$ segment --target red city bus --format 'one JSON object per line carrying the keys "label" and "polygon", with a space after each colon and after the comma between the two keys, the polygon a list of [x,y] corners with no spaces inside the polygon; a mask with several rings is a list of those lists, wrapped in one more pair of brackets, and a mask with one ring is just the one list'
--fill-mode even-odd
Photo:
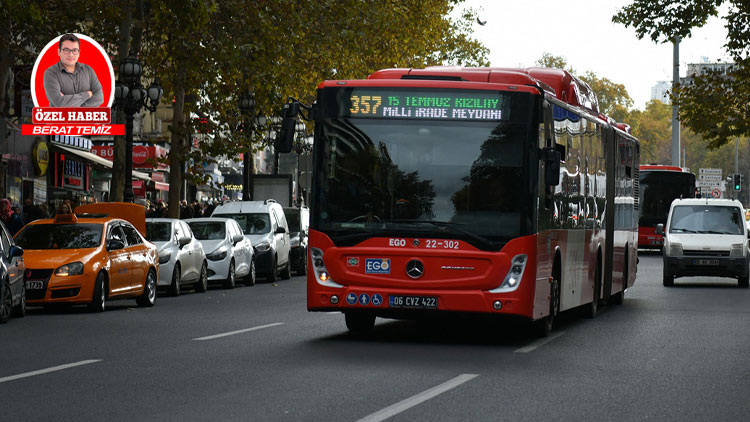
{"label": "red city bus", "polygon": [[660,249],[663,245],[663,236],[655,233],[656,224],[666,224],[667,217],[672,201],[679,198],[695,198],[696,184],[695,175],[684,168],[676,166],[655,164],[640,165],[639,184],[639,205],[638,247],[642,249]]}
{"label": "red city bus", "polygon": [[[349,331],[369,332],[377,318],[417,318],[436,313],[462,313],[513,316],[536,322],[541,335],[549,335],[557,313],[582,306],[593,318],[601,301],[622,303],[625,289],[634,284],[636,271],[639,144],[622,126],[598,113],[596,97],[587,85],[563,70],[538,68],[522,69],[433,67],[424,69],[389,69],[376,72],[366,80],[322,81],[311,115],[315,118],[313,179],[307,284],[308,311],[343,311]],[[297,111],[302,105],[293,100],[286,107],[279,148],[289,150]]]}

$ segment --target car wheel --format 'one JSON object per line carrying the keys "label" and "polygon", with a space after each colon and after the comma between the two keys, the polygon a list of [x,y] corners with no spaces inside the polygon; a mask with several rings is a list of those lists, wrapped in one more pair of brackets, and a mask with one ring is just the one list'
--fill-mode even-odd
{"label": "car wheel", "polygon": [[88,310],[92,312],[101,312],[105,310],[105,305],[106,297],[105,293],[106,277],[102,271],[97,276],[95,283],[92,297],[92,301],[88,305]]}
{"label": "car wheel", "polygon": [[181,268],[179,263],[176,263],[173,270],[172,279],[170,286],[170,295],[175,296],[179,296],[181,292]]}
{"label": "car wheel", "polygon": [[743,288],[747,288],[750,287],[750,276],[746,275],[747,276],[740,276],[738,279],[738,283],[739,287]]}
{"label": "car wheel", "polygon": [[283,279],[287,280],[291,278],[291,263],[289,259],[288,259],[286,264],[283,270],[282,270],[280,274]]}
{"label": "car wheel", "polygon": [[248,286],[254,286],[256,282],[256,270],[254,260],[252,260],[251,259],[249,272],[245,279],[245,284]]}
{"label": "car wheel", "polygon": [[22,283],[22,286],[21,299],[18,305],[14,308],[13,313],[14,317],[24,317],[26,313],[26,292],[25,283]]}
{"label": "car wheel", "polygon": [[270,269],[270,273],[267,276],[267,281],[273,283],[277,282],[279,277],[278,278],[277,258],[275,255]]}
{"label": "car wheel", "polygon": [[373,313],[357,312],[345,312],[345,321],[348,330],[354,334],[362,335],[370,333],[374,327],[376,317]]}
{"label": "car wheel", "polygon": [[10,288],[9,282],[7,279],[3,281],[2,292],[2,296],[0,306],[0,323],[4,323],[8,321],[11,315],[12,307],[12,294]]}
{"label": "car wheel", "polygon": [[673,287],[674,285],[674,275],[670,273],[666,270],[664,270],[663,275],[663,286],[668,287]]}
{"label": "car wheel", "polygon": [[155,304],[156,296],[156,275],[154,270],[149,270],[145,283],[144,288],[143,294],[136,299],[138,306],[143,307],[150,307]]}
{"label": "car wheel", "polygon": [[236,284],[235,275],[235,265],[233,259],[230,263],[228,274],[227,278],[224,283],[224,287],[227,289],[232,289],[234,288]]}
{"label": "car wheel", "polygon": [[207,265],[205,261],[204,261],[201,268],[201,271],[199,280],[195,288],[197,292],[202,292],[200,293],[206,292],[208,287],[207,274]]}

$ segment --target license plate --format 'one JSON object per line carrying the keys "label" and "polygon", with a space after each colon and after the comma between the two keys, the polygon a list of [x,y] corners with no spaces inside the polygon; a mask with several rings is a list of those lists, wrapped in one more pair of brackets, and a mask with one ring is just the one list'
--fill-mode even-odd
{"label": "license plate", "polygon": [[425,296],[392,295],[389,298],[389,306],[395,308],[425,309],[437,309],[437,297]]}
{"label": "license plate", "polygon": [[26,289],[32,290],[36,290],[43,289],[44,287],[44,281],[35,280],[33,281],[27,281],[26,284]]}
{"label": "license plate", "polygon": [[694,265],[719,265],[719,260],[717,259],[696,259],[692,261]]}

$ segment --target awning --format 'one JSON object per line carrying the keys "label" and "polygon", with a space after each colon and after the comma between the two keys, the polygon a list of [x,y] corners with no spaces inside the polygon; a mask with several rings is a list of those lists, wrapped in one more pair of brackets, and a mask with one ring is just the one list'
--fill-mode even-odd
{"label": "awning", "polygon": [[155,189],[165,191],[169,191],[169,184],[167,183],[158,182],[154,182],[155,184]]}
{"label": "awning", "polygon": [[[89,161],[104,167],[111,169],[113,165],[112,162],[97,155],[86,151],[80,150],[75,149],[64,146],[57,143],[50,144],[55,148],[57,148],[64,152],[72,154]],[[151,180],[148,174],[136,171],[133,171],[133,177],[139,179],[148,181]]]}

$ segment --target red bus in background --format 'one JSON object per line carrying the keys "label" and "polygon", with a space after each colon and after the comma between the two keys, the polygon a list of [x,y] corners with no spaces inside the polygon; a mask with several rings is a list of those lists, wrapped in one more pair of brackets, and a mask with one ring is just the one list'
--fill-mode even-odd
{"label": "red bus in background", "polygon": [[[313,179],[307,284],[308,311],[341,311],[351,332],[371,331],[377,318],[417,318],[436,313],[461,313],[513,316],[535,322],[541,335],[549,335],[558,312],[581,307],[593,318],[601,301],[622,303],[626,288],[636,281],[639,143],[623,126],[598,113],[596,98],[589,86],[563,70],[536,68],[522,69],[433,67],[424,69],[389,69],[376,72],[366,80],[322,81],[311,114],[315,121]],[[293,128],[296,111],[286,112],[284,127]],[[291,148],[290,136],[280,136],[281,144]],[[284,110],[296,110],[302,106],[294,100]]]}
{"label": "red bus in background", "polygon": [[667,165],[651,164],[640,166],[639,183],[639,200],[640,204],[638,234],[638,246],[642,249],[660,249],[663,245],[663,236],[655,233],[656,224],[666,224],[667,217],[672,201],[679,198],[695,198],[696,186],[696,179],[694,174],[682,167]]}

